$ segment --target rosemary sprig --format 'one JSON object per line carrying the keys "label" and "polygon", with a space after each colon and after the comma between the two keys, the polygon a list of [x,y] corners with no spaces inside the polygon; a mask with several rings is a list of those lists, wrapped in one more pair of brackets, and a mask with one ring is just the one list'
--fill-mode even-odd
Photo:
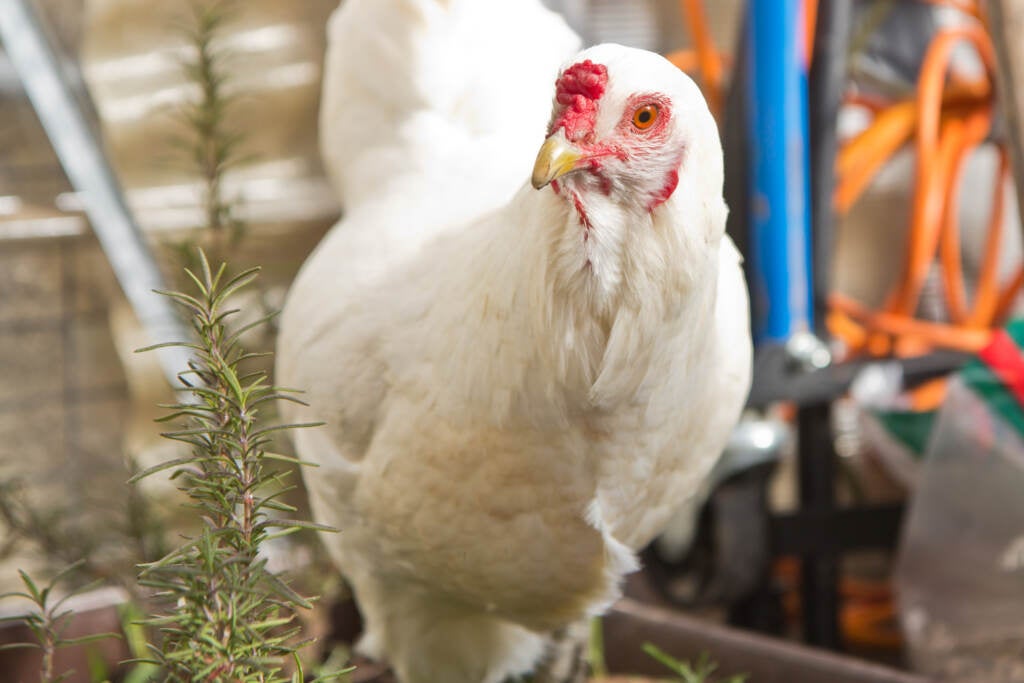
{"label": "rosemary sprig", "polygon": [[35,642],[11,643],[0,646],[0,651],[15,649],[37,649],[41,651],[40,683],[58,683],[70,677],[75,670],[68,670],[61,673],[56,673],[55,658],[58,649],[70,646],[83,644],[109,638],[120,638],[118,633],[99,633],[76,638],[68,638],[64,635],[73,617],[72,611],[64,608],[65,603],[72,597],[97,587],[100,581],[76,589],[55,600],[53,599],[55,586],[69,575],[80,569],[84,560],[67,567],[60,572],[44,587],[40,588],[24,570],[18,571],[25,590],[0,594],[0,599],[20,598],[32,603],[32,609],[26,614],[0,618],[0,623],[16,621],[25,624],[35,637]]}
{"label": "rosemary sprig", "polygon": [[[202,521],[202,531],[160,560],[143,566],[139,582],[157,591],[168,609],[147,622],[162,632],[161,646],[151,648],[154,662],[166,672],[166,681],[251,682],[269,683],[289,680],[283,672],[284,661],[295,658],[299,628],[294,624],[295,611],[312,605],[269,569],[262,550],[270,539],[304,529],[330,530],[325,526],[280,517],[296,510],[279,499],[289,488],[282,483],[286,475],[269,469],[270,461],[301,465],[295,458],[265,452],[272,436],[283,430],[314,426],[309,424],[262,425],[261,412],[279,400],[298,401],[294,396],[270,385],[264,372],[246,372],[242,366],[257,354],[247,353],[237,342],[248,326],[231,330],[226,323],[238,311],[226,308],[227,300],[255,279],[258,269],[250,269],[228,278],[223,265],[213,272],[203,252],[199,251],[200,273],[186,272],[195,293],[163,292],[187,310],[198,341],[180,343],[194,354],[189,370],[179,376],[192,393],[192,400],[173,405],[165,421],[184,421],[182,427],[163,436],[189,444],[190,454],[138,473],[135,480],[169,469]],[[340,676],[340,672],[318,678],[325,681]]]}

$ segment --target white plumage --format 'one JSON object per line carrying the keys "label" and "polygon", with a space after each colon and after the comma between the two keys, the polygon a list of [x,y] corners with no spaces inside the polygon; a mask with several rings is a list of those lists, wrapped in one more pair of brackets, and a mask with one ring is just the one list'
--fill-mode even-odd
{"label": "white plumage", "polygon": [[[534,668],[545,655],[549,635],[607,607],[642,546],[697,494],[740,412],[749,385],[750,353],[746,292],[735,248],[724,232],[721,149],[713,120],[694,83],[657,55],[612,45],[598,46],[565,61],[577,47],[571,31],[535,0],[346,0],[332,19],[321,121],[325,160],[343,201],[345,216],[310,257],[293,285],[281,322],[277,382],[306,390],[310,406],[289,416],[328,424],[295,434],[297,452],[322,466],[305,474],[315,517],[342,530],[323,539],[354,590],[367,624],[362,650],[391,662],[403,683],[493,683]],[[571,65],[561,77],[552,114],[555,78],[562,63]],[[653,105],[651,123],[638,112]]]}

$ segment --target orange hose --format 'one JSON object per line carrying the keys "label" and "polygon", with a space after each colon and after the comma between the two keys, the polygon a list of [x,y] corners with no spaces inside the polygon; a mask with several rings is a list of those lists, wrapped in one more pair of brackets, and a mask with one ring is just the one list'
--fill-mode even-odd
{"label": "orange hose", "polygon": [[814,49],[814,42],[816,33],[818,9],[819,4],[818,0],[805,0],[804,7],[804,16],[805,22],[804,27],[805,51],[806,60],[805,67],[809,70],[813,59]]}
{"label": "orange hose", "polygon": [[[846,142],[838,152],[836,162],[836,172],[838,179],[833,200],[836,211],[841,214],[845,214],[867,188],[880,170],[909,140],[913,135],[919,111],[917,100],[907,100],[885,107],[878,107],[875,118],[869,126]],[[945,116],[962,116],[980,105],[988,105],[992,99],[990,89],[973,84],[962,84],[943,99]],[[877,107],[874,103],[859,103],[863,106]]]}
{"label": "orange hose", "polygon": [[721,58],[717,49],[705,15],[702,0],[680,0],[680,7],[693,39],[699,65],[700,80],[712,114],[717,120],[722,112],[723,90],[723,71]]}
{"label": "orange hose", "polygon": [[851,321],[880,332],[891,337],[907,336],[934,346],[976,352],[987,344],[991,335],[991,331],[961,328],[941,323],[932,322],[892,313],[873,311],[844,295],[833,293],[830,297],[830,306],[833,313],[846,315]]}
{"label": "orange hose", "polygon": [[906,101],[892,106],[880,113],[871,125],[844,145],[837,155],[836,172],[839,179],[834,193],[834,203],[836,211],[841,214],[845,214],[867,187],[881,168],[911,137],[917,112],[916,102]]}
{"label": "orange hose", "polygon": [[[998,181],[993,189],[983,255],[973,301],[968,298],[964,280],[959,219],[960,185],[967,160],[989,135],[992,122],[994,51],[984,26],[985,16],[976,0],[919,0],[961,11],[981,21],[939,31],[924,56],[915,96],[911,100],[890,103],[853,94],[847,102],[863,107],[873,115],[872,124],[843,144],[836,159],[836,184],[833,200],[838,214],[847,213],[889,160],[912,141],[915,157],[915,178],[905,259],[897,280],[881,311],[874,311],[838,293],[831,297],[827,324],[832,334],[844,341],[851,354],[914,355],[938,347],[977,351],[987,342],[992,328],[1006,320],[1024,284],[1024,265],[1002,286],[998,276],[999,255],[1003,234],[1005,187],[1009,166],[1005,149],[1001,148]],[[714,114],[719,117],[724,99],[724,69],[729,60],[716,49],[701,0],[678,0],[695,47],[668,55],[680,69],[696,74]],[[933,322],[915,318],[924,285],[937,260],[941,265],[941,286],[951,323]],[[986,69],[986,77],[968,82],[948,73],[954,47],[965,42],[975,48]],[[811,58],[819,0],[805,0],[804,12],[807,59]],[[932,404],[942,395],[938,383],[915,400],[915,404]]]}
{"label": "orange hose", "polygon": [[[694,50],[686,49],[671,52],[665,55],[666,59],[681,70],[689,74],[694,74],[699,78],[700,65],[697,54]],[[728,55],[721,55],[720,57],[723,67],[727,68],[731,67],[731,60]]]}
{"label": "orange hose", "polygon": [[[885,310],[896,313],[911,314],[918,299],[932,261],[942,213],[942,194],[956,154],[957,139],[940,140],[940,126],[942,93],[946,80],[946,74],[954,47],[962,41],[969,41],[976,48],[990,74],[994,68],[995,60],[992,44],[979,26],[963,26],[942,31],[936,37],[925,55],[919,80],[917,97],[919,116],[916,144],[918,180],[914,195],[908,256],[900,285],[890,298]],[[954,135],[961,135],[958,126],[949,130]]]}
{"label": "orange hose", "polygon": [[911,400],[911,407],[917,411],[930,411],[939,407],[945,398],[948,392],[948,386],[947,378],[943,377],[935,378],[920,385],[908,392]]}
{"label": "orange hose", "polygon": [[969,316],[968,306],[962,269],[959,224],[959,189],[962,173],[966,159],[985,138],[991,128],[991,112],[983,108],[965,120],[960,138],[954,138],[951,144],[955,149],[955,157],[944,190],[945,205],[942,223],[942,237],[940,245],[940,258],[942,265],[943,284],[948,310],[954,322],[958,324],[966,324]]}
{"label": "orange hose", "polygon": [[[973,306],[967,300],[962,269],[959,224],[959,186],[965,161],[989,134],[992,113],[991,80],[948,87],[946,75],[954,46],[964,40],[975,46],[990,76],[995,65],[992,44],[980,26],[972,25],[943,31],[936,37],[924,58],[914,103],[902,102],[882,110],[868,128],[845,145],[837,160],[836,208],[843,212],[850,207],[887,159],[903,146],[916,122],[916,179],[906,257],[901,274],[882,312],[871,311],[842,296],[832,297],[835,314],[828,319],[831,328],[845,339],[853,351],[862,349],[874,354],[925,352],[932,345],[975,351],[987,338],[988,330],[1008,308],[1022,283],[1016,279],[1000,292],[997,279],[998,251],[1001,240],[1002,204],[1005,164],[1002,160],[988,225],[985,250]],[[937,256],[942,264],[942,286],[952,324],[932,323],[913,318],[923,286]]]}
{"label": "orange hose", "polygon": [[[962,121],[952,120],[938,145],[923,147],[919,150],[917,177],[918,181],[913,198],[912,223],[908,238],[907,251],[902,272],[896,289],[890,295],[884,308],[888,312],[901,315],[909,315],[913,313],[930,270],[939,241],[943,211],[943,198],[941,191],[946,185],[957,150],[957,144],[962,132]],[[924,158],[922,152],[928,152]]]}

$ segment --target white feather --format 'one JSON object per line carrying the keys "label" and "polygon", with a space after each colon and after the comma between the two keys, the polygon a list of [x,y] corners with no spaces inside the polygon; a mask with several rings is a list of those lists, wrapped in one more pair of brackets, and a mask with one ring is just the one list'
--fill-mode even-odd
{"label": "white feather", "polygon": [[311,256],[293,285],[282,319],[277,368],[280,384],[307,389],[311,407],[288,417],[324,420],[326,427],[296,433],[297,451],[322,466],[305,474],[315,517],[343,530],[323,540],[352,584],[368,625],[362,648],[391,662],[403,683],[494,683],[532,668],[542,655],[546,634],[603,609],[616,596],[622,576],[636,567],[634,553],[698,492],[740,411],[749,384],[750,352],[746,297],[738,256],[725,234],[721,151],[714,123],[694,83],[657,56],[616,46],[595,47],[579,56],[608,64],[610,82],[603,106],[618,107],[632,90],[659,87],[677,103],[673,144],[685,149],[676,193],[657,209],[609,196],[591,205],[592,238],[583,241],[579,216],[562,196],[524,184],[545,130],[557,67],[575,48],[575,40],[555,17],[533,0],[347,0],[333,18],[323,113],[325,156],[345,203],[346,215]]}

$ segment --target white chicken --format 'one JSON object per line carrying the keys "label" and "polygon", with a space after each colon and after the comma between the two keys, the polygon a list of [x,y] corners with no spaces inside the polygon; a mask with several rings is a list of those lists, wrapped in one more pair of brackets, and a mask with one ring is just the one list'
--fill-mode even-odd
{"label": "white chicken", "polygon": [[325,153],[346,212],[310,258],[293,285],[281,320],[277,381],[306,391],[310,408],[297,408],[287,417],[327,423],[295,434],[298,455],[321,466],[305,473],[315,518],[342,530],[323,539],[353,589],[366,623],[361,650],[390,662],[402,683],[496,683],[550,661],[552,635],[602,610],[618,596],[620,580],[637,566],[634,552],[653,538],[677,509],[695,498],[737,419],[749,386],[750,348],[747,299],[737,251],[723,230],[722,157],[716,126],[695,83],[658,55],[614,45],[591,47],[557,68],[576,41],[556,16],[529,0],[346,0],[331,21],[323,117]]}

